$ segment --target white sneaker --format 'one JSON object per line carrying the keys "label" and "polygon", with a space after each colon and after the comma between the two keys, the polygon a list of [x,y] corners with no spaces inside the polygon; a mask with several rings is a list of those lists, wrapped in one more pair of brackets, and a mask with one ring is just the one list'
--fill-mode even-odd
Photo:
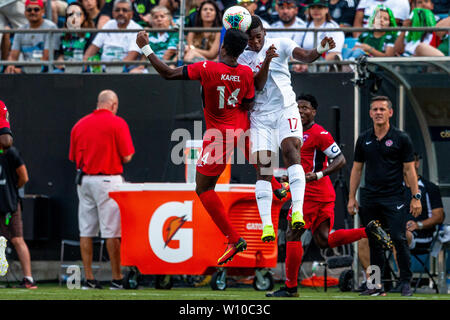
{"label": "white sneaker", "polygon": [[5,237],[1,236],[0,237],[0,276],[2,276],[6,275],[7,271],[9,266],[5,255],[5,251],[7,244],[7,240]]}

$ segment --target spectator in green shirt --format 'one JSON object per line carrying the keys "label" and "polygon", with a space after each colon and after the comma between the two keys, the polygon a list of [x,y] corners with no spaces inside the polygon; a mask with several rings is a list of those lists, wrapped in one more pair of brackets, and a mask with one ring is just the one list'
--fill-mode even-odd
{"label": "spectator in green shirt", "polygon": [[[154,52],[160,59],[167,61],[173,60],[176,55],[177,51],[177,47],[179,39],[178,32],[149,32],[149,41]],[[164,6],[157,6],[151,10],[152,24],[152,28],[161,28],[168,29],[172,28],[172,17],[170,11]]]}
{"label": "spectator in green shirt", "polygon": [[[359,36],[358,41],[351,52],[347,52],[343,53],[345,59],[357,58],[362,55],[377,57],[385,57],[394,56],[394,46],[396,38],[396,32],[368,31],[370,32],[364,32]],[[395,18],[391,10],[387,7],[383,5],[378,5],[374,10],[373,14],[369,21],[369,27],[376,29],[392,27],[397,27]]]}

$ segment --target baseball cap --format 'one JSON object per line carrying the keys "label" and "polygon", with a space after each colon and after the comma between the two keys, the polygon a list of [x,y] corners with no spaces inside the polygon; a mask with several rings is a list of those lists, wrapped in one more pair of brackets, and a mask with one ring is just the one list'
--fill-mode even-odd
{"label": "baseball cap", "polygon": [[42,0],[26,0],[25,4],[25,8],[26,7],[30,5],[36,5],[42,8],[42,9],[44,8],[44,4]]}
{"label": "baseball cap", "polygon": [[3,101],[0,100],[0,135],[8,133],[8,134],[12,135],[12,133],[10,129],[9,116],[9,114],[6,106]]}
{"label": "baseball cap", "polygon": [[326,0],[313,0],[308,4],[308,8],[312,6],[319,6],[328,7],[328,1]]}

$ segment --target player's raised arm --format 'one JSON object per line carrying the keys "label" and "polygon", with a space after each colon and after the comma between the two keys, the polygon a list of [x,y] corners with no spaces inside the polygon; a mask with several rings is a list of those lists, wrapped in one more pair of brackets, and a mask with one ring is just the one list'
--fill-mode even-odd
{"label": "player's raised arm", "polygon": [[183,72],[183,67],[179,67],[174,69],[170,68],[167,64],[159,59],[154,53],[149,44],[148,34],[144,31],[140,31],[137,36],[136,41],[137,44],[141,49],[143,53],[151,63],[155,69],[164,79],[171,80],[181,80],[185,79]]}
{"label": "player's raised arm", "polygon": [[276,52],[276,47],[272,44],[266,52],[266,56],[264,61],[263,62],[259,71],[255,74],[254,79],[255,88],[257,91],[261,91],[264,87],[266,83],[268,76],[270,61],[271,63],[272,59],[279,56]]}
{"label": "player's raised arm", "polygon": [[316,49],[308,50],[298,47],[296,47],[293,51],[293,55],[294,59],[304,62],[309,63],[313,62],[316,60],[324,53],[335,48],[337,46],[336,45],[332,37],[325,37],[320,43],[318,47]]}

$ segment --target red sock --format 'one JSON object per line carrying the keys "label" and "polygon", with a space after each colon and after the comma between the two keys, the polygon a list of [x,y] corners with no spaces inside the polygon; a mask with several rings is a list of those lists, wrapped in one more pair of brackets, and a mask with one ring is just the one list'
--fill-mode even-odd
{"label": "red sock", "polygon": [[302,243],[301,241],[286,241],[286,256],[285,265],[286,275],[286,279],[285,283],[287,287],[291,288],[297,286],[298,278],[298,274],[302,259],[303,252]]}
{"label": "red sock", "polygon": [[200,200],[214,222],[225,236],[228,238],[229,243],[234,243],[239,240],[240,236],[235,230],[230,221],[228,215],[225,211],[224,205],[214,190],[209,190],[199,195]]}
{"label": "red sock", "polygon": [[330,234],[329,233],[328,240],[328,244],[330,248],[332,248],[354,242],[363,238],[367,238],[366,231],[365,233],[365,228],[360,228],[358,229],[343,229],[337,230]]}

